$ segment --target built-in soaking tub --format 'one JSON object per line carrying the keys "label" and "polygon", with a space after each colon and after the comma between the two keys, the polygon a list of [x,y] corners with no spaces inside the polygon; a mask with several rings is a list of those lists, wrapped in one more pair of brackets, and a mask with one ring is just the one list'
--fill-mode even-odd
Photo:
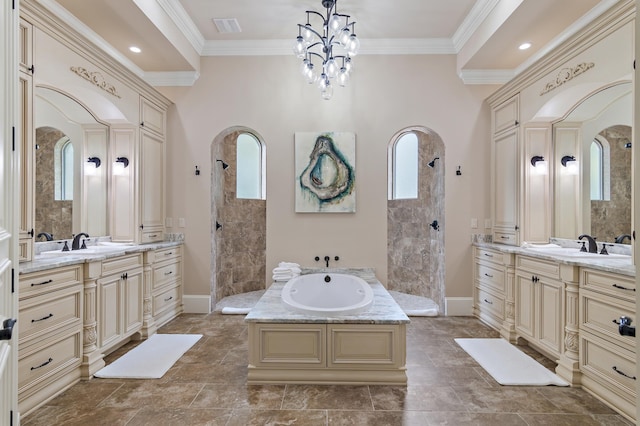
{"label": "built-in soaking tub", "polygon": [[283,288],[281,297],[286,306],[291,310],[303,314],[329,316],[353,315],[367,310],[373,303],[373,291],[370,285],[360,277],[354,275],[331,273],[313,273],[299,276],[289,281]]}
{"label": "built-in soaking tub", "polygon": [[294,383],[317,384],[385,384],[406,385],[406,325],[409,319],[377,279],[371,267],[347,270],[324,270],[312,275],[304,275],[287,283],[273,283],[246,317],[249,333],[249,351],[248,384],[281,384]]}

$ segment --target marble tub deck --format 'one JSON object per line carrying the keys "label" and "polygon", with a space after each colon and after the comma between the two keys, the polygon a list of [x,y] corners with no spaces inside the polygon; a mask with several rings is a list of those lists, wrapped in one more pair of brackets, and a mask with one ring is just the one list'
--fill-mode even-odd
{"label": "marble tub deck", "polygon": [[276,282],[272,284],[245,318],[245,322],[276,323],[320,323],[339,324],[343,323],[378,324],[405,324],[410,322],[408,317],[384,287],[377,279],[372,269],[347,270],[326,269],[305,271],[306,272],[333,273],[344,273],[358,276],[371,285],[374,295],[374,300],[372,304],[367,310],[355,315],[327,316],[306,315],[289,310],[280,299],[285,282]]}

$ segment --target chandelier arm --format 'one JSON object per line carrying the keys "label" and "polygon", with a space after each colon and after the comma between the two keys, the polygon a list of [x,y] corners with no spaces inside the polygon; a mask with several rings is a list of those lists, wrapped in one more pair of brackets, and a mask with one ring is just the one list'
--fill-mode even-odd
{"label": "chandelier arm", "polygon": [[[317,32],[312,26],[308,26],[300,24],[297,24],[299,27],[300,32],[303,29],[308,30],[315,34],[318,38],[322,39],[324,36]],[[314,45],[316,44],[318,43],[314,43]]]}
{"label": "chandelier arm", "polygon": [[[323,25],[326,21],[325,16],[320,13],[316,11],[311,10],[307,10],[306,13],[309,14],[313,14],[318,15],[323,21]],[[300,25],[299,23],[298,25]]]}
{"label": "chandelier arm", "polygon": [[315,52],[307,51],[307,53],[310,57],[310,55],[314,55],[318,57],[324,62],[324,60],[325,58],[321,55]]}

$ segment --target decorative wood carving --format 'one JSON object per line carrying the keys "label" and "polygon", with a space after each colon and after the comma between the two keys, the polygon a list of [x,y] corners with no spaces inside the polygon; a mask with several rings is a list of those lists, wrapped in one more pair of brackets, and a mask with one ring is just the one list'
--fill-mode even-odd
{"label": "decorative wood carving", "polygon": [[94,71],[92,72],[83,67],[77,67],[71,66],[70,70],[91,83],[110,94],[118,98],[122,98],[117,92],[116,87],[112,84],[107,82],[104,78],[100,72]]}
{"label": "decorative wood carving", "polygon": [[581,74],[585,72],[594,67],[594,62],[587,63],[583,62],[574,67],[566,67],[561,69],[554,80],[546,84],[540,95],[541,96],[549,92],[566,83]]}

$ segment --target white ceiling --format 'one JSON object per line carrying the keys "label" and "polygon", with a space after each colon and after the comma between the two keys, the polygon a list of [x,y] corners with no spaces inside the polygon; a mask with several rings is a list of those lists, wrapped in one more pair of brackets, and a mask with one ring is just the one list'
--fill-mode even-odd
{"label": "white ceiling", "polygon": [[[201,57],[220,55],[293,55],[291,48],[298,33],[297,23],[306,23],[305,10],[324,10],[319,0],[36,0],[77,29],[138,75],[155,85],[189,85],[198,78]],[[356,32],[361,41],[361,54],[457,54],[458,73],[465,83],[504,83],[620,0],[338,0],[338,11],[351,15],[356,22]],[[243,31],[239,33],[222,34],[217,31],[212,18],[236,18]],[[533,42],[533,47],[525,52],[517,49],[523,41]],[[136,55],[127,49],[132,45],[139,46],[143,51]]]}

